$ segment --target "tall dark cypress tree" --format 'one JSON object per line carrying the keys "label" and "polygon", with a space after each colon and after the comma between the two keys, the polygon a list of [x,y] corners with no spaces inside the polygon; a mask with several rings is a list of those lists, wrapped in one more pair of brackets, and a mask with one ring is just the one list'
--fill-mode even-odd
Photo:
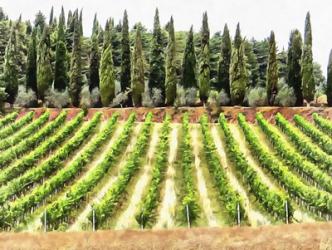
{"label": "tall dark cypress tree", "polygon": [[267,72],[267,96],[269,105],[273,105],[274,104],[274,100],[277,94],[278,88],[277,90],[278,78],[278,67],[276,54],[277,54],[276,44],[274,32],[272,31],[270,36],[269,43],[269,56]]}
{"label": "tall dark cypress tree", "polygon": [[302,85],[301,83],[302,79],[301,68],[302,46],[302,39],[301,34],[298,30],[294,30],[291,32],[288,50],[288,60],[287,58],[288,66],[288,81],[289,86],[293,87],[294,93],[295,93],[296,99],[295,105],[298,106],[302,106],[303,104],[303,100]]}
{"label": "tall dark cypress tree", "polygon": [[49,26],[52,26],[54,21],[54,8],[52,5],[49,18]]}
{"label": "tall dark cypress tree", "polygon": [[203,103],[206,103],[207,100],[209,95],[210,85],[210,50],[209,46],[210,34],[208,23],[208,18],[207,13],[206,11],[203,15],[202,27],[201,32],[201,47],[200,62],[199,83],[199,88],[200,98]]}
{"label": "tall dark cypress tree", "polygon": [[182,66],[182,75],[181,79],[180,84],[184,89],[193,88],[198,88],[198,86],[196,74],[196,58],[194,45],[193,36],[193,27],[191,26],[187,39],[184,54]]}
{"label": "tall dark cypress tree", "polygon": [[27,61],[26,81],[26,88],[28,89],[32,89],[36,94],[37,92],[37,47],[36,34],[37,32],[35,28],[30,38],[28,50]]}
{"label": "tall dark cypress tree", "polygon": [[81,33],[81,29],[80,24],[78,18],[75,18],[75,21],[73,37],[73,46],[71,58],[70,73],[69,89],[69,93],[71,98],[72,105],[76,107],[78,107],[80,103],[80,96],[82,80],[82,62]]}
{"label": "tall dark cypress tree", "polygon": [[38,34],[41,35],[43,31],[46,24],[45,17],[41,11],[38,11],[38,12],[35,17],[34,26],[34,27],[38,29]]}
{"label": "tall dark cypress tree", "polygon": [[329,56],[329,58],[327,70],[327,86],[326,91],[328,106],[332,107],[332,51],[331,49]]}
{"label": "tall dark cypress tree", "polygon": [[[123,92],[130,88],[131,84],[131,68],[130,47],[129,32],[128,17],[126,9],[124,12],[122,27],[121,51],[121,73],[120,78],[121,88],[122,92]],[[123,104],[126,106],[131,106],[131,98],[129,95],[126,103]]]}
{"label": "tall dark cypress tree", "polygon": [[63,6],[61,8],[61,12],[59,18],[59,24],[62,23],[65,30],[66,27],[65,14]]}
{"label": "tall dark cypress tree", "polygon": [[142,95],[144,92],[145,83],[144,72],[144,64],[143,51],[141,33],[141,27],[142,26],[138,25],[136,31],[136,35],[134,48],[132,60],[131,78],[132,96],[132,102],[135,107],[143,106],[142,105]]}
{"label": "tall dark cypress tree", "polygon": [[229,31],[227,24],[225,24],[223,34],[222,36],[221,53],[219,64],[218,75],[218,81],[216,85],[216,89],[219,91],[224,90],[226,94],[230,97],[230,76],[229,74],[230,70],[230,66],[232,51],[232,44]]}
{"label": "tall dark cypress tree", "polygon": [[68,85],[68,66],[67,51],[65,43],[65,29],[64,24],[65,26],[64,19],[60,18],[58,27],[57,38],[56,50],[55,61],[54,84],[54,88],[58,90],[58,91],[62,91],[65,90]]}
{"label": "tall dark cypress tree", "polygon": [[91,47],[89,59],[89,88],[90,92],[95,88],[99,88],[100,81],[99,74],[100,59],[99,44],[99,38],[98,40],[99,32],[99,23],[97,19],[97,16],[95,14],[93,25],[91,41]]}
{"label": "tall dark cypress tree", "polygon": [[3,74],[1,80],[2,84],[0,84],[1,85],[5,87],[5,91],[7,94],[7,101],[11,104],[13,104],[15,100],[17,94],[18,88],[18,74],[17,53],[17,40],[16,33],[13,25],[10,33],[10,37],[6,48],[5,55],[5,59],[3,69],[4,67]]}
{"label": "tall dark cypress tree", "polygon": [[315,89],[315,85],[313,71],[313,64],[312,43],[312,34],[310,17],[310,13],[308,12],[306,16],[305,25],[304,42],[303,46],[302,61],[302,81],[303,95],[304,99],[308,101],[309,102],[313,100],[314,99]]}
{"label": "tall dark cypress tree", "polygon": [[165,81],[166,101],[165,99],[166,105],[172,106],[174,103],[176,96],[176,86],[177,82],[176,65],[176,46],[173,17],[172,16],[168,25],[168,41],[166,55],[166,72]]}
{"label": "tall dark cypress tree", "polygon": [[164,86],[165,78],[165,63],[163,47],[163,39],[160,25],[158,8],[156,10],[154,20],[154,25],[152,41],[151,47],[150,62],[150,73],[148,85],[151,92],[155,88],[160,90],[162,95],[161,100],[157,100],[159,105],[163,105],[166,102],[164,101],[165,95],[165,84]]}

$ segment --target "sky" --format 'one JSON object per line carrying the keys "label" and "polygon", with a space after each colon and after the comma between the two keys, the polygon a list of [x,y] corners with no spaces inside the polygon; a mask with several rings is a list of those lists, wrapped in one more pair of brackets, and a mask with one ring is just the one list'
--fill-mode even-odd
{"label": "sky", "polygon": [[268,37],[272,29],[275,33],[278,47],[280,50],[283,48],[287,49],[290,31],[296,28],[300,30],[303,35],[304,31],[304,22],[307,11],[311,12],[311,18],[313,34],[313,48],[314,60],[321,64],[325,74],[327,65],[329,53],[332,48],[332,0],[0,0],[0,5],[11,19],[16,19],[21,13],[24,20],[27,19],[33,20],[37,11],[40,10],[48,16],[52,5],[54,6],[55,14],[59,14],[62,6],[64,6],[66,12],[70,9],[83,9],[83,17],[84,35],[91,35],[92,24],[94,15],[97,12],[98,19],[103,26],[107,18],[113,17],[116,23],[122,18],[124,9],[127,9],[130,26],[139,21],[151,30],[152,27],[155,8],[159,7],[160,20],[162,25],[166,24],[172,14],[173,16],[176,30],[189,30],[190,26],[194,25],[194,30],[199,31],[202,20],[202,15],[204,11],[208,12],[209,23],[211,34],[222,30],[225,23],[227,23],[233,36],[235,32],[236,24],[240,22],[242,35],[249,39],[253,37],[259,40]]}

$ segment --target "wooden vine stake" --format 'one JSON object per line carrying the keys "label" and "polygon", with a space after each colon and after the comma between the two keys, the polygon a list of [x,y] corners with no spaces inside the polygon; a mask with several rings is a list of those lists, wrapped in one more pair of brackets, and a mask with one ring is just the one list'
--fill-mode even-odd
{"label": "wooden vine stake", "polygon": [[96,222],[95,224],[96,220],[95,215],[95,210],[93,206],[92,208],[92,231],[94,232],[96,229]]}
{"label": "wooden vine stake", "polygon": [[240,208],[239,202],[237,205],[237,223],[240,227],[241,223],[241,219]]}
{"label": "wooden vine stake", "polygon": [[289,216],[288,203],[288,202],[286,199],[285,206],[285,212],[286,220],[286,224],[289,224],[289,218],[288,220]]}
{"label": "wooden vine stake", "polygon": [[189,229],[191,226],[190,219],[189,208],[187,204],[186,207],[186,211],[187,223]]}
{"label": "wooden vine stake", "polygon": [[45,209],[44,214],[44,232],[47,232],[47,212]]}

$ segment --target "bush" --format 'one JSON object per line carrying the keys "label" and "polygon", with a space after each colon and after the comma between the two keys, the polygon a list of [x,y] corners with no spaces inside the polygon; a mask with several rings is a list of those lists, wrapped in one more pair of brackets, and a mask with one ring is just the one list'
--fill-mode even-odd
{"label": "bush", "polygon": [[48,107],[59,108],[63,108],[68,106],[70,102],[70,98],[69,93],[67,88],[63,91],[59,91],[53,88],[48,89],[46,93],[45,94],[45,105]]}
{"label": "bush", "polygon": [[250,107],[254,107],[265,106],[267,105],[267,93],[265,88],[261,87],[257,87],[249,90],[248,97],[248,103]]}
{"label": "bush", "polygon": [[296,102],[296,97],[293,88],[283,83],[284,84],[279,84],[281,85],[279,89],[278,93],[276,97],[275,102],[277,105],[285,107],[294,106]]}
{"label": "bush", "polygon": [[89,90],[89,86],[86,84],[82,87],[80,95],[80,107],[84,109],[91,107],[91,95]]}
{"label": "bush", "polygon": [[224,90],[222,90],[219,92],[215,90],[211,90],[209,95],[208,102],[209,105],[213,104],[219,106],[224,106],[229,105],[230,101],[230,99],[227,94]]}
{"label": "bush", "polygon": [[92,107],[96,107],[100,106],[100,91],[98,87],[95,87],[91,92],[91,103]]}
{"label": "bush", "polygon": [[127,102],[128,98],[129,98],[128,96],[130,91],[125,91],[127,92],[120,92],[116,95],[111,104],[110,107],[117,107],[121,106],[122,108],[122,104]]}
{"label": "bush", "polygon": [[153,107],[153,103],[152,99],[150,95],[150,92],[148,88],[145,88],[145,90],[142,94],[142,106],[147,107]]}
{"label": "bush", "polygon": [[36,93],[31,89],[30,88],[26,90],[26,87],[23,85],[19,85],[18,89],[18,93],[16,97],[14,105],[16,106],[23,107],[29,107],[36,106],[37,104],[37,100]]}
{"label": "bush", "polygon": [[196,104],[198,97],[197,98],[198,89],[193,87],[191,88],[185,89],[181,86],[178,86],[177,89],[177,94],[176,105],[179,106],[193,106]]}

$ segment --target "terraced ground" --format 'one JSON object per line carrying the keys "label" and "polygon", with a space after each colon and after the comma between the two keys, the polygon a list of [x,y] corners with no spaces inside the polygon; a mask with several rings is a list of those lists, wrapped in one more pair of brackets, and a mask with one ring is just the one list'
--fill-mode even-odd
{"label": "terraced ground", "polygon": [[254,123],[240,113],[235,121],[221,113],[217,122],[211,123],[208,116],[203,114],[197,123],[192,123],[189,114],[185,113],[179,122],[175,122],[171,115],[166,115],[161,122],[155,122],[152,113],[146,113],[143,120],[138,120],[136,112],[125,117],[120,111],[108,117],[98,110],[87,116],[80,110],[55,110],[13,112],[0,119],[0,228],[4,231],[75,231],[105,229],[173,228],[182,227],[224,227],[238,225],[255,226],[332,220],[332,121],[314,113],[311,121],[297,114],[289,121],[281,113],[269,118],[258,112]]}

